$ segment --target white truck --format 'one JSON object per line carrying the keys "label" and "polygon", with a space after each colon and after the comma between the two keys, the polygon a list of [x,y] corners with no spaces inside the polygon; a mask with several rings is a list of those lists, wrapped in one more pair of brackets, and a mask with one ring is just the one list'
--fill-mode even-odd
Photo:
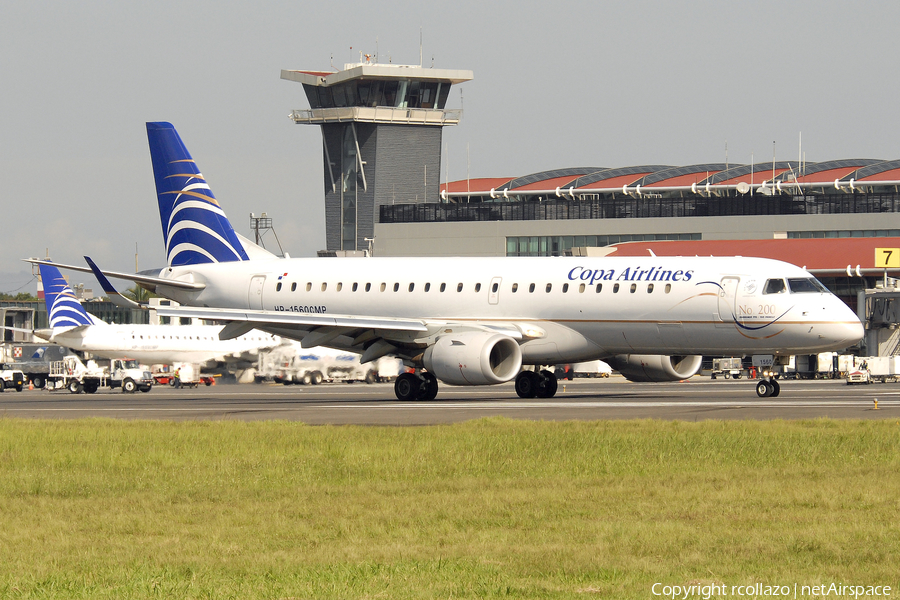
{"label": "white truck", "polygon": [[18,369],[14,364],[4,363],[0,365],[0,393],[6,389],[14,389],[20,393],[23,389],[26,379],[22,370]]}
{"label": "white truck", "polygon": [[360,363],[358,354],[323,347],[303,348],[299,344],[287,343],[267,351],[260,351],[256,376],[256,382],[271,380],[285,385],[296,384],[318,384],[328,381],[341,381],[350,383],[360,381],[371,383],[388,380],[396,377],[399,373],[402,363],[398,358],[384,357],[364,365]]}
{"label": "white truck", "polygon": [[887,383],[890,382],[896,382],[900,376],[900,357],[894,356],[887,357],[858,357],[855,362],[854,368],[849,371],[846,377],[846,384],[869,384],[875,382]]}
{"label": "white truck", "polygon": [[124,393],[149,392],[153,384],[152,372],[141,367],[135,360],[125,359],[110,359],[108,365],[99,365],[95,360],[89,360],[86,365],[77,356],[71,355],[50,364],[50,372],[48,376],[47,387],[52,390],[67,389],[72,393],[94,393],[102,387],[121,388]]}

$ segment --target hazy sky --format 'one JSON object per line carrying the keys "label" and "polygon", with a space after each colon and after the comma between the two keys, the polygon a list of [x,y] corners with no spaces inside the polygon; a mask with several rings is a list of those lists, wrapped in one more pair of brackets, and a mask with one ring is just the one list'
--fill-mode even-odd
{"label": "hazy sky", "polygon": [[[344,2],[254,1],[55,2],[0,0],[0,227],[0,292],[36,291],[30,267],[18,259],[49,253],[55,261],[82,264],[85,253],[109,270],[134,271],[136,245],[142,270],[165,264],[144,122],[158,120],[173,122],[239,233],[249,236],[249,212],[269,212],[284,248],[293,256],[311,256],[324,245],[323,166],[319,127],[291,123],[289,110],[309,108],[300,84],[280,80],[280,69],[322,69],[358,61],[360,50],[403,64],[418,64],[421,30],[426,67],[473,70],[475,79],[456,87],[447,106],[465,110],[461,125],[445,128],[442,179],[465,179],[467,145],[471,177],[517,176],[553,168],[724,162],[726,142],[730,163],[770,162],[774,148],[779,160],[797,160],[801,133],[806,161],[845,158],[900,159],[897,126],[900,56],[896,43],[899,2],[777,1],[756,2],[619,0],[575,3],[562,1]],[[74,273],[72,280],[100,290],[92,277]]]}

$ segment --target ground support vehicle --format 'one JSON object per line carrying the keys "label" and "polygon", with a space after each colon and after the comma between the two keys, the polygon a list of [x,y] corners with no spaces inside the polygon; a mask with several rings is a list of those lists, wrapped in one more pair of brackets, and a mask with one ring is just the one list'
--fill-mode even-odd
{"label": "ground support vehicle", "polygon": [[855,368],[850,371],[846,377],[847,384],[870,384],[874,382],[886,383],[891,382],[896,382],[900,377],[900,357],[894,356],[888,357],[859,357],[856,362]]}
{"label": "ground support vehicle", "polygon": [[178,371],[181,386],[194,388],[201,384],[208,386],[214,385],[215,381],[212,376],[202,374],[200,365],[188,363],[177,363],[172,365],[167,370],[153,373],[153,378],[155,383],[161,385],[175,385],[175,372]]}
{"label": "ground support vehicle", "polygon": [[[720,376],[726,379],[740,379],[745,374],[741,357],[730,357],[728,358],[715,358],[712,362],[712,370],[710,374],[710,379],[715,379]],[[749,372],[746,374],[749,376]]]}
{"label": "ground support vehicle", "polygon": [[26,379],[25,375],[22,370],[16,368],[14,364],[2,363],[0,366],[0,392],[9,389],[14,389],[20,393],[23,389]]}
{"label": "ground support vehicle", "polygon": [[124,393],[149,392],[153,384],[153,379],[149,370],[143,369],[136,361],[127,359],[112,359],[102,366],[93,360],[83,363],[77,356],[66,356],[62,361],[55,361],[50,364],[50,372],[48,376],[47,387],[52,390],[67,389],[72,393],[94,393],[102,387],[121,388]]}
{"label": "ground support vehicle", "polygon": [[572,380],[577,377],[594,378],[607,378],[611,375],[612,369],[607,363],[599,360],[582,362],[570,364],[556,365],[554,372],[558,379],[565,379]]}
{"label": "ground support vehicle", "polygon": [[398,358],[384,357],[363,365],[358,354],[321,347],[304,349],[297,343],[288,343],[268,351],[260,351],[255,381],[260,382],[269,380],[286,385],[295,384],[319,384],[326,381],[333,382],[340,381],[350,383],[361,381],[368,383],[391,380],[397,377],[403,364]]}
{"label": "ground support vehicle", "polygon": [[12,369],[17,369],[23,372],[26,386],[30,382],[38,389],[43,388],[48,378],[50,362],[61,360],[66,356],[72,354],[71,350],[56,344],[46,343],[41,344],[14,342],[5,342],[0,345],[0,362],[8,363]]}

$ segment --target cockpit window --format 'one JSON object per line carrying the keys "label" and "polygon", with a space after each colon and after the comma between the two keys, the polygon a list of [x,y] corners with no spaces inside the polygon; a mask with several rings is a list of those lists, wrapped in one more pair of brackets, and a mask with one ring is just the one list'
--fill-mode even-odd
{"label": "cockpit window", "polygon": [[766,283],[764,294],[773,294],[784,293],[786,290],[785,284],[783,279],[769,279]]}
{"label": "cockpit window", "polygon": [[816,278],[788,278],[788,284],[792,293],[818,293],[827,292],[827,289]]}

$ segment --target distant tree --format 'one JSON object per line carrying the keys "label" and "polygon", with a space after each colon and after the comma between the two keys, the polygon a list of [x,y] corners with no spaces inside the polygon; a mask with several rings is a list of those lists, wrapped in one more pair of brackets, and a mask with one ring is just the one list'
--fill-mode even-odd
{"label": "distant tree", "polygon": [[21,292],[15,295],[8,293],[0,293],[0,301],[14,301],[21,302],[38,301],[38,298],[34,296],[27,292]]}
{"label": "distant tree", "polygon": [[122,295],[127,298],[140,303],[147,303],[150,298],[155,296],[149,292],[149,291],[137,285],[127,289]]}

